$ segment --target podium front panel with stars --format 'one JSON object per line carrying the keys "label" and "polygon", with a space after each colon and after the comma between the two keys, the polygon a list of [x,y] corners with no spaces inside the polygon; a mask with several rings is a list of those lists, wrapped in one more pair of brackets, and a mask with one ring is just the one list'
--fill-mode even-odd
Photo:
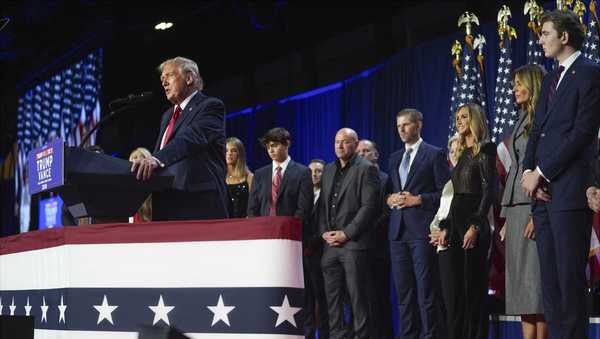
{"label": "podium front panel with stars", "polygon": [[217,333],[224,338],[302,338],[303,277],[302,264],[301,227],[296,219],[280,217],[201,222],[157,223],[89,226],[46,230],[0,239],[0,315],[30,315],[35,317],[35,338],[73,338],[93,334],[95,338],[133,338],[141,325],[173,326],[193,338],[208,338]]}

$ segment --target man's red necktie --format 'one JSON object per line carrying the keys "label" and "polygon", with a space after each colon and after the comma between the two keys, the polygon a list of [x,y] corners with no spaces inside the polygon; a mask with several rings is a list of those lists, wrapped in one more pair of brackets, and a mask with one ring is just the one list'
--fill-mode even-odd
{"label": "man's red necktie", "polygon": [[270,216],[275,216],[277,215],[276,210],[278,195],[278,193],[282,178],[281,173],[282,168],[279,166],[277,166],[276,169],[272,183],[272,191],[271,189],[272,197],[272,203],[270,211]]}
{"label": "man's red necktie", "polygon": [[175,124],[180,115],[182,110],[180,106],[178,105],[177,105],[165,131],[165,135],[163,139],[163,141],[160,148],[162,149],[170,140],[172,136]]}

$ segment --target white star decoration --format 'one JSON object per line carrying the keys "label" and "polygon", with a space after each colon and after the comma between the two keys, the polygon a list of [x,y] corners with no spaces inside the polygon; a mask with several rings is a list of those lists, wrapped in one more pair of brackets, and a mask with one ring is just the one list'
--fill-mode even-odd
{"label": "white star decoration", "polygon": [[42,313],[41,322],[46,322],[47,324],[47,312],[49,307],[50,306],[46,305],[45,297],[43,297],[43,302],[41,306],[40,305]]}
{"label": "white star decoration", "polygon": [[154,312],[154,316],[153,325],[155,325],[158,321],[162,320],[164,322],[168,325],[170,325],[169,321],[168,314],[171,311],[176,307],[172,306],[165,306],[162,295],[160,295],[158,302],[156,306],[147,306]]}
{"label": "white star decoration", "polygon": [[10,315],[13,316],[14,316],[14,313],[16,309],[16,306],[14,302],[14,296],[12,299],[12,302],[10,306],[9,307],[10,311]]}
{"label": "white star decoration", "polygon": [[61,294],[61,302],[58,306],[59,312],[59,324],[62,320],[63,323],[66,323],[66,317],[65,319],[66,313],[67,305],[65,305],[63,300],[63,296]]}
{"label": "white star decoration", "polygon": [[25,311],[25,315],[28,316],[30,316],[31,311],[32,307],[30,304],[29,297],[27,297],[27,302],[25,306],[24,307]]}
{"label": "white star decoration", "polygon": [[278,314],[276,322],[275,327],[277,327],[284,322],[287,321],[295,327],[297,327],[294,316],[297,313],[302,309],[298,307],[291,307],[288,298],[286,294],[281,306],[270,306],[270,308]]}
{"label": "white star decoration", "polygon": [[223,300],[221,293],[218,300],[217,305],[213,306],[206,306],[213,314],[213,318],[212,322],[211,327],[220,321],[222,321],[228,326],[230,326],[228,315],[236,306],[225,306]]}
{"label": "white star decoration", "polygon": [[118,306],[111,306],[108,304],[107,297],[105,294],[101,305],[93,305],[93,306],[99,313],[97,323],[98,324],[104,320],[106,320],[112,325],[114,325],[112,317],[112,313],[116,308],[117,310]]}

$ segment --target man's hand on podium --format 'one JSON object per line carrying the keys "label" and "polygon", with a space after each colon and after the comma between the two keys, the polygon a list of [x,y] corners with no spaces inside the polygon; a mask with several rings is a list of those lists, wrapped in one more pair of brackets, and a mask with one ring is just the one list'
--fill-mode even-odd
{"label": "man's hand on podium", "polygon": [[137,170],[136,176],[137,180],[145,181],[150,179],[153,171],[160,166],[159,162],[155,159],[151,157],[147,158],[135,159],[131,168],[131,172],[136,172]]}

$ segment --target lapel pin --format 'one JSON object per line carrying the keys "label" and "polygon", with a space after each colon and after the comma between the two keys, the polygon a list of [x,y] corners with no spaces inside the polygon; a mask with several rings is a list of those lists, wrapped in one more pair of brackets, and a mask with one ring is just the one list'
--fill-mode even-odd
{"label": "lapel pin", "polygon": [[576,73],[576,71],[574,70],[572,70],[572,74],[575,75]]}

